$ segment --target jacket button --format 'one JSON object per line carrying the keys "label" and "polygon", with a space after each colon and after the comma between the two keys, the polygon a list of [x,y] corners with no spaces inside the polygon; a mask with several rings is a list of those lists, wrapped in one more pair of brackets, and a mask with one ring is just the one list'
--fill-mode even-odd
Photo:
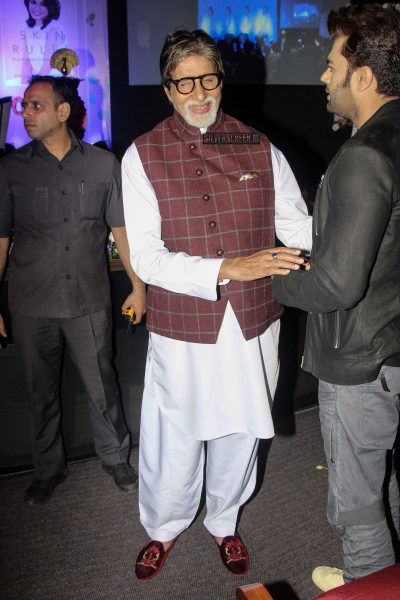
{"label": "jacket button", "polygon": [[68,252],[70,249],[69,245],[68,247],[67,245],[65,248],[65,252],[66,250]]}
{"label": "jacket button", "polygon": [[195,150],[196,149],[196,145],[193,143],[192,142],[189,146],[190,151],[191,150]]}
{"label": "jacket button", "polygon": [[216,226],[216,222],[214,221],[210,221],[209,223],[209,227],[211,228],[215,228]]}
{"label": "jacket button", "polygon": [[224,250],[222,249],[218,249],[216,253],[217,255],[221,257],[222,256],[224,255]]}
{"label": "jacket button", "polygon": [[196,175],[199,176],[201,176],[203,174],[203,170],[201,169],[197,169],[196,171]]}
{"label": "jacket button", "polygon": [[61,193],[63,194],[61,195],[65,195],[68,193],[64,190],[63,189]]}
{"label": "jacket button", "polygon": [[208,194],[204,194],[203,196],[203,200],[205,201],[209,201],[210,199],[210,195]]}
{"label": "jacket button", "polygon": [[67,280],[71,279],[71,275],[67,274],[66,277]]}
{"label": "jacket button", "polygon": [[64,222],[68,223],[69,222],[69,218],[64,218]]}

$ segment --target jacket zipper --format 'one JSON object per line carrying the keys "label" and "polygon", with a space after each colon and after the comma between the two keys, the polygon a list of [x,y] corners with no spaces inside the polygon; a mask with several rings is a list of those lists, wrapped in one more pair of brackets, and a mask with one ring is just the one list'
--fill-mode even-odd
{"label": "jacket zipper", "polygon": [[335,311],[334,335],[334,349],[338,349],[340,344],[340,318],[339,311]]}

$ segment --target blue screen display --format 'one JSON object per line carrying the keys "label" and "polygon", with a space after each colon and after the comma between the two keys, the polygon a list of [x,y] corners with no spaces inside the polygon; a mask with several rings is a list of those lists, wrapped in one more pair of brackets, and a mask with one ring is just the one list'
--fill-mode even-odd
{"label": "blue screen display", "polygon": [[312,3],[299,3],[292,0],[282,0],[281,4],[280,25],[282,29],[299,28],[318,28],[320,21],[320,11],[316,4]]}

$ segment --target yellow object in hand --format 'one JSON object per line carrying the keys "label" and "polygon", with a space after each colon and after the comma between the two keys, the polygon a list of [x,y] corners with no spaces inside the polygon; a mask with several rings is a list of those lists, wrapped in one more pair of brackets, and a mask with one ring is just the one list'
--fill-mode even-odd
{"label": "yellow object in hand", "polygon": [[129,307],[131,308],[126,309],[123,314],[129,321],[132,324],[136,317],[134,307]]}

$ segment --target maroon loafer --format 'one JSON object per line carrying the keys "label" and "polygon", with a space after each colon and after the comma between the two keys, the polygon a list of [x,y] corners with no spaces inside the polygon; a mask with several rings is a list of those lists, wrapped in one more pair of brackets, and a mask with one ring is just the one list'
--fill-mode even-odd
{"label": "maroon loafer", "polygon": [[164,564],[168,554],[171,550],[177,538],[175,538],[172,543],[171,547],[167,550],[165,550],[162,542],[151,540],[147,545],[142,548],[137,557],[135,567],[135,574],[139,580],[148,580],[156,576],[161,570]]}
{"label": "maroon loafer", "polygon": [[228,536],[224,537],[219,547],[221,559],[225,567],[233,574],[241,576],[247,573],[249,566],[249,558],[247,549],[238,535],[234,536]]}

